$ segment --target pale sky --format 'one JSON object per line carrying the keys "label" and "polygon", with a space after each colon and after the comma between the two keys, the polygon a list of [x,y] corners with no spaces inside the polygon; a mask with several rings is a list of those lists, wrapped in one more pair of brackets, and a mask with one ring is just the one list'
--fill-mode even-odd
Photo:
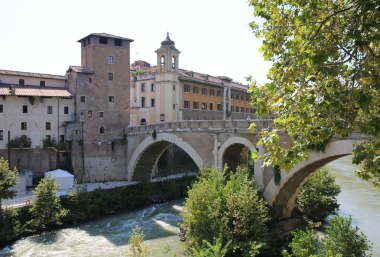
{"label": "pale sky", "polygon": [[139,59],[147,61],[152,65],[156,65],[156,55],[155,50],[159,48],[168,31],[177,48],[181,53],[179,59],[180,68],[209,74],[215,76],[227,76],[238,82],[246,84],[245,76],[251,75],[260,83],[264,83],[270,64],[264,61],[258,50],[261,44],[261,39],[256,39],[247,23],[253,20],[253,9],[248,4],[247,0],[63,0],[0,0],[0,69],[64,75],[70,65],[80,65],[80,44],[76,41],[92,33],[107,33],[135,40],[131,44],[131,62]]}

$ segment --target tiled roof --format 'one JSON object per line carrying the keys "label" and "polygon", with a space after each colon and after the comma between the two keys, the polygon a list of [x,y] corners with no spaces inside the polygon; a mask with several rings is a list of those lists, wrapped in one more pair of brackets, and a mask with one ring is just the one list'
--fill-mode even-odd
{"label": "tiled roof", "polygon": [[70,66],[69,69],[70,71],[70,69],[73,70],[78,73],[87,73],[91,74],[95,72],[94,71],[88,68],[79,66]]}
{"label": "tiled roof", "polygon": [[39,73],[23,72],[19,71],[5,70],[0,70],[0,74],[5,75],[17,76],[24,77],[33,77],[37,78],[54,79],[65,80],[65,77],[60,75],[45,74]]}
{"label": "tiled roof", "polygon": [[71,97],[73,96],[67,89],[59,88],[34,87],[26,87],[12,86],[10,87],[0,87],[0,95],[5,95],[26,96],[31,96],[50,97]]}
{"label": "tiled roof", "polygon": [[119,39],[131,42],[133,42],[133,40],[131,39],[122,37],[109,34],[105,33],[92,33],[87,36],[77,41],[77,42],[81,42],[84,39],[90,36],[106,37],[108,38]]}

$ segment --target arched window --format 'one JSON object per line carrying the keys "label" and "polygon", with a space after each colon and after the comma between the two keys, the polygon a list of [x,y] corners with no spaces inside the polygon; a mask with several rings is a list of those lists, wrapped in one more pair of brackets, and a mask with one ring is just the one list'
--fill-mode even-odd
{"label": "arched window", "polygon": [[104,134],[105,132],[105,131],[104,127],[100,127],[100,134]]}
{"label": "arched window", "polygon": [[172,56],[172,69],[174,72],[176,65],[176,57],[174,56]]}
{"label": "arched window", "polygon": [[165,66],[165,55],[164,57],[162,54],[160,63],[161,69],[161,71],[163,71]]}
{"label": "arched window", "polygon": [[146,121],[143,117],[140,121],[140,125],[142,126],[146,125]]}

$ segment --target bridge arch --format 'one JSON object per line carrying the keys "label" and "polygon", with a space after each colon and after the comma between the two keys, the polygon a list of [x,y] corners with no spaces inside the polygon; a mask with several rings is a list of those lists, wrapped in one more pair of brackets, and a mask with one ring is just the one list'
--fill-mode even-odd
{"label": "bridge arch", "polygon": [[[138,146],[134,151],[130,160],[128,164],[128,181],[136,180],[136,178],[141,178],[145,176],[151,175],[155,166],[156,166],[159,159],[166,149],[172,144],[176,145],[187,153],[197,166],[200,170],[204,163],[202,159],[198,153],[191,145],[184,141],[179,137],[175,135],[168,133],[158,133],[155,139],[149,134]],[[137,177],[135,171],[137,169],[140,171]]]}
{"label": "bridge arch", "polygon": [[265,189],[263,196],[270,205],[280,207],[282,218],[289,218],[291,215],[295,206],[296,197],[303,184],[306,182],[307,178],[317,170],[326,164],[337,159],[351,154],[355,145],[364,142],[364,140],[344,139],[330,142],[324,152],[312,152],[308,159],[295,166],[290,172],[281,171],[281,179],[280,184],[276,185],[273,177]]}
{"label": "bridge arch", "polygon": [[[249,139],[242,137],[234,136],[227,139],[220,147],[218,151],[218,167],[221,171],[223,169],[225,164],[229,165],[230,168],[234,169],[238,165],[242,164],[240,160],[243,154],[248,154],[248,151],[252,152],[256,152],[257,150],[256,146]],[[255,165],[255,170],[261,169],[258,161]],[[230,152],[230,158],[227,157],[228,152]],[[231,161],[234,161],[234,163],[228,163]],[[232,168],[230,165],[232,164]],[[256,172],[255,175],[256,178]]]}

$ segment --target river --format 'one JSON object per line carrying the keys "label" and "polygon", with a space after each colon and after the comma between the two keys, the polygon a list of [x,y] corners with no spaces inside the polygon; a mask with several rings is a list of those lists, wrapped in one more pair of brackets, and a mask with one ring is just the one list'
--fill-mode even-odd
{"label": "river", "polygon": [[[179,226],[181,219],[179,214],[183,207],[183,200],[178,200],[155,205],[136,211],[122,214],[114,215],[86,223],[74,228],[68,228],[29,237],[19,240],[11,246],[0,250],[0,256],[9,257],[41,257],[60,256],[65,257],[92,256],[111,257],[127,256],[128,250],[128,241],[131,230],[138,224],[142,228],[146,236],[146,242],[151,250],[151,257],[178,256],[183,256],[183,247],[178,238]],[[380,189],[375,188],[369,183],[359,179],[353,174],[354,168],[349,157],[345,157],[331,163],[326,166],[336,178],[336,182],[342,187],[342,191],[338,198],[340,205],[340,211],[343,216],[351,215],[354,225],[359,227],[373,244],[373,257],[380,257],[380,232],[378,228],[380,224]]]}

